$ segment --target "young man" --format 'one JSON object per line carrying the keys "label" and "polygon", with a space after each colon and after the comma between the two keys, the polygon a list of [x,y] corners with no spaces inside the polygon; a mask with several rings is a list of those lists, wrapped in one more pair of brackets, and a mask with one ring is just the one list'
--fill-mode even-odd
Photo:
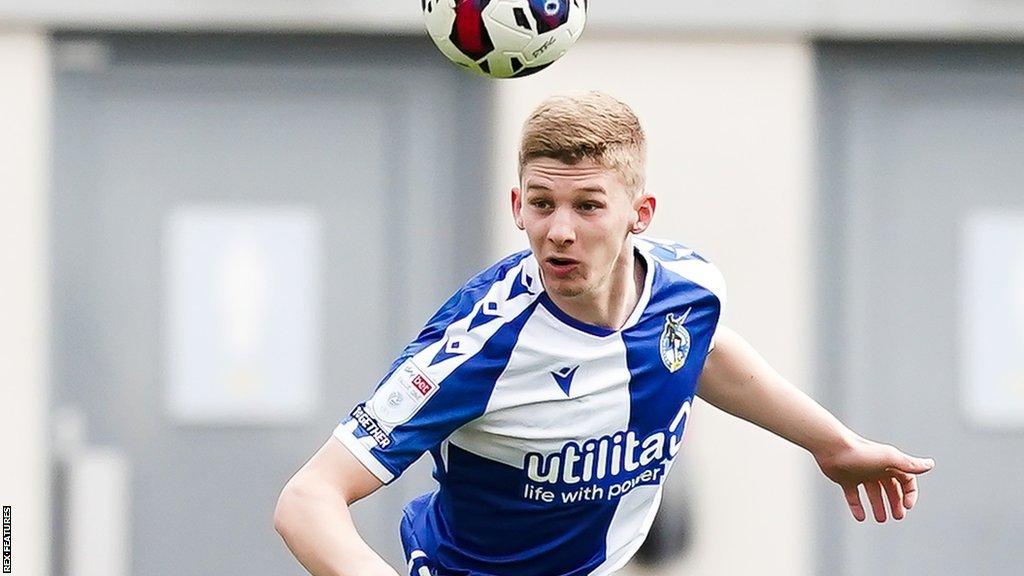
{"label": "young man", "polygon": [[885,500],[893,517],[901,520],[917,499],[916,477],[934,464],[858,436],[780,376],[737,334],[718,324],[725,298],[723,279],[715,267],[683,245],[641,237],[653,218],[657,201],[644,190],[645,137],[637,118],[627,106],[599,92],[547,99],[525,121],[520,150],[520,185],[510,193],[515,224],[527,233],[531,250],[510,256],[470,280],[436,314],[392,366],[372,396],[357,406],[283,490],[275,515],[276,528],[300,562],[315,576],[397,574],[358,537],[347,506],[395,479],[425,451],[433,456],[438,489],[409,503],[400,525],[409,565],[402,571],[417,575],[605,575],[622,568],[644,540],[660,500],[662,483],[679,449],[694,395],[806,448],[828,478],[839,484],[857,521],[866,518],[857,487],[863,486],[878,522],[887,519]]}

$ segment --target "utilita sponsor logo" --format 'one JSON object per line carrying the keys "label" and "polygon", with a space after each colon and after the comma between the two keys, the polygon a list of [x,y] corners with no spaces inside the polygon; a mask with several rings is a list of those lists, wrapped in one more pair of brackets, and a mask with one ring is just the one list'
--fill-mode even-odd
{"label": "utilita sponsor logo", "polygon": [[534,482],[552,484],[562,483],[570,485],[617,476],[624,473],[630,473],[654,463],[660,463],[674,457],[679,451],[685,422],[691,410],[691,402],[687,399],[667,430],[660,430],[640,439],[634,431],[621,431],[611,435],[586,440],[580,443],[571,441],[563,445],[559,452],[546,455],[535,452],[526,454],[524,463],[529,479]]}

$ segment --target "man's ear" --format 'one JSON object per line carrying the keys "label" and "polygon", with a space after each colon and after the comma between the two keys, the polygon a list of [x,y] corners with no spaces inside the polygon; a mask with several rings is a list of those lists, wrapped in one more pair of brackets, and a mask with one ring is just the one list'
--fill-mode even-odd
{"label": "man's ear", "polygon": [[511,190],[511,202],[513,215],[516,226],[521,230],[525,229],[521,213],[522,205],[522,191],[517,187],[513,187]]}
{"label": "man's ear", "polygon": [[645,194],[641,194],[634,204],[634,209],[636,212],[634,222],[631,227],[631,233],[638,234],[644,232],[649,226],[653,218],[656,207],[656,200],[653,196]]}

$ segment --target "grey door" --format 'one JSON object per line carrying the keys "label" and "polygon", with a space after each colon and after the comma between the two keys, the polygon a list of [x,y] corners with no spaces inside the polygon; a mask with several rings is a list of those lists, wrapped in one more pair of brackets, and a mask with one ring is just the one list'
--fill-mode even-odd
{"label": "grey door", "polygon": [[[237,574],[251,576],[304,573],[273,532],[272,511],[282,484],[323,441],[356,401],[368,394],[394,357],[438,304],[483,261],[489,92],[486,85],[445,63],[426,38],[170,35],[58,36],[57,47],[52,215],[53,245],[53,406],[78,406],[87,418],[89,443],[122,449],[131,466],[131,568],[136,576]],[[322,225],[321,294],[317,334],[320,382],[314,414],[303,422],[277,425],[191,425],[170,419],[165,404],[166,366],[164,234],[169,214],[179,206],[200,205],[300,207],[315,213]],[[401,563],[397,532],[401,502],[430,485],[423,463],[414,473],[355,511],[365,538],[395,564]]]}
{"label": "grey door", "polygon": [[[921,479],[922,500],[905,523],[854,525],[836,489],[823,496],[819,544],[821,574],[1020,574],[1024,550],[1024,428],[989,428],[970,418],[963,400],[971,335],[964,330],[964,292],[977,278],[967,276],[964,245],[969,216],[977,211],[1021,214],[1024,202],[1024,47],[1011,45],[825,44],[819,46],[822,147],[821,262],[822,340],[820,381],[831,396],[825,399],[860,433],[937,459],[936,470]],[[996,298],[996,292],[986,292],[980,298]]]}

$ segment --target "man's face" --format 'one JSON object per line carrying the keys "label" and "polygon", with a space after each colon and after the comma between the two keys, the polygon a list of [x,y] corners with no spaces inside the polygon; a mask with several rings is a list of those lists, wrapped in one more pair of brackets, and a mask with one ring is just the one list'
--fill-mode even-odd
{"label": "man's face", "polygon": [[552,158],[537,158],[523,167],[521,187],[512,190],[513,212],[518,226],[526,231],[533,252],[540,264],[546,290],[563,297],[572,297],[588,294],[600,295],[601,291],[609,289],[615,270],[628,271],[623,258],[630,258],[626,240],[629,232],[639,233],[648,225],[654,209],[654,198],[640,194],[634,197],[626,188],[621,174],[590,159],[571,165]]}

